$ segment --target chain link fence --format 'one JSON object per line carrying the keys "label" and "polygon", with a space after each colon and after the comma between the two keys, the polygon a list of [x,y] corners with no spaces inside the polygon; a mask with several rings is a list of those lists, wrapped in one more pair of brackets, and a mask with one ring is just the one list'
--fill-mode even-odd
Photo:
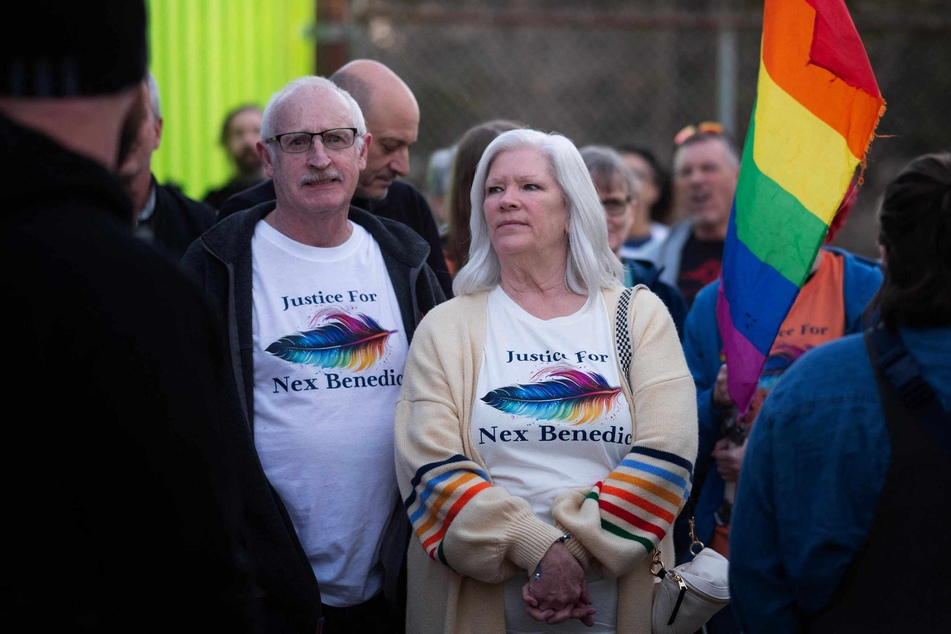
{"label": "chain link fence", "polygon": [[[591,143],[618,145],[634,142],[650,146],[666,165],[671,161],[673,136],[686,124],[718,119],[743,144],[755,97],[762,23],[762,3],[743,0],[600,1],[594,2],[463,0],[428,2],[370,0],[350,3],[345,32],[349,58],[374,58],[392,67],[413,88],[421,108],[420,136],[413,151],[410,181],[422,189],[428,159],[433,153],[456,142],[469,127],[496,118],[513,119],[535,128],[561,132],[580,145]],[[923,152],[951,149],[951,8],[946,0],[881,0],[850,9],[888,106],[869,153],[864,185],[849,220],[836,242],[859,253],[877,255],[875,210],[883,187],[906,161]]]}

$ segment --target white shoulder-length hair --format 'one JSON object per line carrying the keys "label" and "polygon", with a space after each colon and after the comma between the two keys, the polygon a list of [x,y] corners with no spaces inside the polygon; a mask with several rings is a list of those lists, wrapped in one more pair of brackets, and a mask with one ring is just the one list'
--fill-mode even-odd
{"label": "white shoulder-length hair", "polygon": [[549,160],[555,180],[561,188],[568,215],[568,251],[565,278],[566,286],[575,293],[594,297],[604,288],[623,284],[624,274],[620,259],[610,250],[605,214],[589,172],[577,148],[569,139],[558,133],[547,133],[530,129],[518,129],[502,133],[488,145],[477,166],[470,196],[472,213],[470,219],[471,240],[468,263],[459,270],[453,282],[454,295],[463,295],[491,289],[499,284],[501,269],[498,256],[491,242],[483,208],[488,172],[495,158],[503,152],[525,148],[535,149]]}

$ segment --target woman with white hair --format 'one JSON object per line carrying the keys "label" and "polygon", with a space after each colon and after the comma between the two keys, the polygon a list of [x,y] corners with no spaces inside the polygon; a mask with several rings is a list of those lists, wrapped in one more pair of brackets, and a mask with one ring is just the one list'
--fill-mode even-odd
{"label": "woman with white hair", "polygon": [[[624,286],[622,264],[609,247],[603,209],[585,164],[573,143],[561,135],[523,129],[502,133],[484,150],[472,186],[471,244],[469,258],[454,280],[455,298],[426,314],[409,350],[396,419],[396,461],[400,488],[415,535],[409,550],[407,631],[415,634],[535,632],[649,633],[653,584],[649,563],[658,547],[672,564],[672,526],[687,496],[697,444],[695,391],[671,316],[656,294],[640,290],[624,303],[616,330],[616,311]],[[630,348],[629,369],[616,351]]]}

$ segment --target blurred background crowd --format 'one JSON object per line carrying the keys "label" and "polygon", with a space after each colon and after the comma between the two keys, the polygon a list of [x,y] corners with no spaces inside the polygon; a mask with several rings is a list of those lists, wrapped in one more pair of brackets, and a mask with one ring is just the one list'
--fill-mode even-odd
{"label": "blurred background crowd", "polygon": [[[421,122],[407,180],[428,194],[439,195],[439,180],[426,177],[431,158],[455,144],[467,129],[481,122],[502,117],[539,129],[562,132],[577,144],[645,145],[669,167],[676,133],[686,125],[716,120],[743,145],[755,97],[762,21],[761,0],[597,0],[284,0],[280,2],[151,0],[152,69],[162,87],[166,119],[165,142],[155,158],[157,178],[176,182],[192,197],[200,198],[227,179],[231,168],[219,142],[221,121],[229,110],[242,102],[264,102],[281,84],[302,73],[328,75],[352,58],[381,60],[408,83],[420,104]],[[835,243],[863,255],[876,256],[874,215],[884,186],[907,161],[918,154],[951,145],[951,128],[946,119],[951,107],[951,12],[946,0],[867,0],[847,2],[888,106],[869,152],[865,180],[848,222]]]}

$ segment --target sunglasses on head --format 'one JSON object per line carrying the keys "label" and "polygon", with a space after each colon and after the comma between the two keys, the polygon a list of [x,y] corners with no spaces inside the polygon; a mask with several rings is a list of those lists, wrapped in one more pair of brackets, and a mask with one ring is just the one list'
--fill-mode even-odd
{"label": "sunglasses on head", "polygon": [[724,128],[720,123],[711,121],[706,121],[695,124],[690,124],[681,129],[674,137],[674,142],[675,146],[680,146],[695,135],[704,133],[713,134],[723,134]]}

